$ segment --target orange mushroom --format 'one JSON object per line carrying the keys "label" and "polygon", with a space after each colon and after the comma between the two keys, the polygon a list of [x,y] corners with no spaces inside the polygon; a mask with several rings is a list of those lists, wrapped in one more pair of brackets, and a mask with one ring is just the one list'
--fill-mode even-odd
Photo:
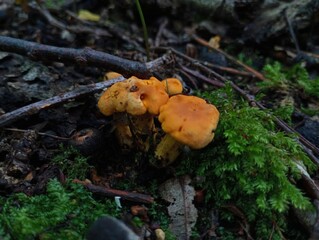
{"label": "orange mushroom", "polygon": [[179,79],[175,78],[167,78],[161,81],[164,86],[166,91],[169,95],[170,96],[178,94],[181,94],[183,91],[183,85],[181,81]]}
{"label": "orange mushroom", "polygon": [[135,77],[131,77],[128,81],[130,85],[130,92],[128,95],[128,102],[127,111],[133,115],[141,115],[139,114],[134,114],[133,111],[135,108],[143,105],[145,109],[144,113],[147,112],[153,115],[158,115],[160,107],[167,102],[169,97],[166,91],[164,85],[160,81],[153,77],[148,80],[140,80]]}
{"label": "orange mushroom", "polygon": [[203,148],[209,144],[214,138],[214,132],[217,126],[219,119],[219,113],[215,106],[206,102],[205,100],[194,96],[177,95],[170,97],[167,103],[160,108],[160,113],[158,118],[161,123],[162,129],[166,134],[156,148],[155,153],[155,158],[161,162],[163,159],[162,165],[166,166],[175,160],[180,153],[182,145],[186,145],[193,149],[198,149]]}
{"label": "orange mushroom", "polygon": [[[164,86],[160,81],[153,77],[145,80],[139,79],[135,77],[132,77],[122,82],[116,83],[106,90],[100,98],[98,102],[98,107],[104,115],[109,116],[116,112],[127,113],[133,116],[128,118],[129,122],[134,122],[134,124],[130,124],[125,128],[129,127],[133,137],[141,140],[145,134],[148,138],[154,129],[153,116],[159,114],[160,107],[168,101],[169,97],[165,90]],[[141,144],[141,149],[147,151],[149,147],[149,143],[145,145]],[[125,135],[130,136],[127,133]]]}
{"label": "orange mushroom", "polygon": [[123,76],[119,73],[115,72],[107,72],[106,74],[105,72],[104,79],[104,80],[108,80],[120,77],[121,77]]}

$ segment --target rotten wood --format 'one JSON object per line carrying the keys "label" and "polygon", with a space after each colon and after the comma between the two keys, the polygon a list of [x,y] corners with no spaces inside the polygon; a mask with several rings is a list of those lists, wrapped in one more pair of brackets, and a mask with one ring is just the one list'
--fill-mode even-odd
{"label": "rotten wood", "polygon": [[149,66],[149,64],[133,61],[115,56],[104,52],[94,50],[89,48],[79,49],[58,47],[46,45],[14,38],[4,36],[0,36],[0,50],[2,51],[14,53],[26,56],[31,58],[34,60],[48,60],[66,63],[75,63],[82,66],[92,66],[105,68],[114,71],[118,72],[127,77],[134,75],[140,78],[148,78],[152,76]]}
{"label": "rotten wood", "polygon": [[154,202],[154,198],[149,195],[133,192],[131,192],[120,190],[115,189],[107,188],[82,181],[76,179],[76,180],[72,181],[79,184],[81,184],[87,188],[90,192],[103,196],[110,197],[116,197],[116,196],[120,197],[125,200],[141,203],[150,204]]}

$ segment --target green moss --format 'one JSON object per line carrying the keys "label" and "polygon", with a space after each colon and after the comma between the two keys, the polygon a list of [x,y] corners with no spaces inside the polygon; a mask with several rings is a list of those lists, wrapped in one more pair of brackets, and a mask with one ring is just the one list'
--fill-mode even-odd
{"label": "green moss", "polygon": [[66,148],[66,147],[61,146],[60,148],[61,152],[52,159],[52,163],[57,165],[62,171],[69,179],[79,179],[83,180],[85,179],[90,166],[89,166],[88,162],[88,158],[85,157],[80,154],[75,148],[71,147]]}
{"label": "green moss", "polygon": [[178,174],[189,174],[190,170],[194,175],[202,176],[204,180],[201,185],[206,191],[207,201],[214,204],[221,212],[221,217],[226,221],[232,221],[236,218],[225,206],[234,205],[243,212],[256,239],[268,239],[272,233],[274,239],[281,239],[281,234],[286,232],[286,215],[290,206],[300,209],[311,208],[310,202],[304,195],[291,181],[300,179],[300,173],[295,163],[301,162],[311,169],[313,165],[292,136],[288,136],[281,132],[277,131],[271,115],[267,112],[251,107],[244,101],[236,98],[229,86],[218,91],[205,93],[201,95],[216,105],[221,113],[220,122],[213,143],[201,151],[195,151],[187,156],[188,161],[183,161]]}
{"label": "green moss", "polygon": [[309,97],[314,97],[319,98],[319,78],[311,79],[306,69],[302,65],[298,64],[290,68],[285,69],[279,62],[275,62],[272,64],[266,64],[263,70],[264,74],[265,74],[266,80],[258,84],[263,90],[281,90],[293,92],[294,91],[301,91],[301,93]]}
{"label": "green moss", "polygon": [[24,194],[15,194],[6,199],[1,197],[0,201],[2,208],[0,211],[0,238],[9,239],[62,239],[84,239],[85,234],[88,227],[98,217],[106,214],[114,216],[118,215],[114,202],[107,200],[101,201],[97,201],[92,198],[92,194],[78,184],[68,183],[64,187],[56,180],[51,180],[47,187],[47,193],[44,195],[39,195],[30,197]]}

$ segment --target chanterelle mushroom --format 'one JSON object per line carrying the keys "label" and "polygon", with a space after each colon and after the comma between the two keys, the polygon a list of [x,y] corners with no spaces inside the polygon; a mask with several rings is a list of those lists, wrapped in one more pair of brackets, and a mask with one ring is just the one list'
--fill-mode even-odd
{"label": "chanterelle mushroom", "polygon": [[[179,149],[181,144],[186,145],[193,149],[198,149],[203,148],[209,144],[214,138],[214,132],[217,126],[219,119],[219,113],[215,106],[206,102],[205,100],[195,96],[175,95],[170,98],[167,103],[160,108],[160,113],[158,118],[161,123],[162,129],[166,134],[157,147],[155,152],[155,156],[159,161],[163,160],[168,162],[168,164],[174,161],[179,154]],[[167,166],[167,163],[163,164]]]}
{"label": "chanterelle mushroom", "polygon": [[[153,130],[153,116],[159,114],[160,107],[168,101],[169,97],[165,90],[165,86],[157,79],[153,77],[145,80],[139,79],[135,77],[132,77],[122,82],[116,83],[106,90],[100,98],[98,102],[98,107],[104,115],[109,116],[115,113],[127,113],[135,117],[128,119],[134,121],[134,126],[130,127],[130,130],[137,140],[142,139],[142,135],[149,137]],[[148,147],[149,147],[146,140],[146,145],[141,144],[141,149],[147,151]],[[121,126],[121,128],[127,130],[129,127]],[[129,137],[131,135],[126,132],[125,135]]]}
{"label": "chanterelle mushroom", "polygon": [[167,78],[163,80],[162,79],[162,84],[164,84],[166,92],[171,96],[173,95],[180,94],[183,92],[183,85],[182,83],[179,79],[175,78]]}

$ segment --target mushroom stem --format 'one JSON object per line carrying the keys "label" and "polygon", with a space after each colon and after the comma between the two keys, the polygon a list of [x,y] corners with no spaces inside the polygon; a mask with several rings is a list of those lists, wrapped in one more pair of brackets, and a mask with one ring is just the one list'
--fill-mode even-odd
{"label": "mushroom stem", "polygon": [[138,149],[142,151],[147,152],[149,149],[151,144],[155,129],[154,122],[154,118],[152,114],[147,113],[145,114],[132,116],[134,115],[129,115],[129,121],[130,129],[132,133],[134,140],[135,144],[136,144]]}
{"label": "mushroom stem", "polygon": [[115,135],[122,151],[126,152],[132,149],[133,147],[133,140],[132,133],[129,126],[128,119],[126,113],[114,113],[113,118],[113,122],[115,129]]}
{"label": "mushroom stem", "polygon": [[156,163],[154,164],[158,167],[161,167],[166,166],[170,164],[176,160],[179,155],[180,155],[183,144],[176,141],[171,135],[167,134],[165,134],[165,135],[157,146],[155,152]]}

